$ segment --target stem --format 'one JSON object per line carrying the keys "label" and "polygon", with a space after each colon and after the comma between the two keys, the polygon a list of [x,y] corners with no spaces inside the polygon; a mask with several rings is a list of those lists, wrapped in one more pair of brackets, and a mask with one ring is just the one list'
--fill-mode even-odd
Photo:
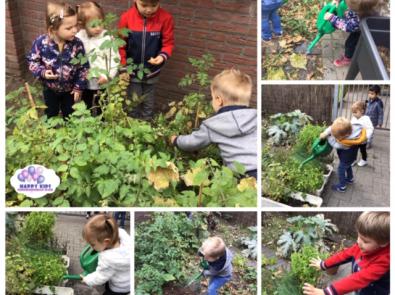
{"label": "stem", "polygon": [[199,188],[198,201],[198,207],[201,207],[202,203],[202,195],[203,183],[202,183]]}
{"label": "stem", "polygon": [[31,108],[36,108],[36,105],[31,93],[29,84],[26,81],[25,84],[25,89],[27,93],[29,101],[30,101]]}
{"label": "stem", "polygon": [[198,102],[196,114],[195,119],[194,126],[195,130],[198,126],[199,120],[198,114],[199,116],[200,108],[200,102]]}

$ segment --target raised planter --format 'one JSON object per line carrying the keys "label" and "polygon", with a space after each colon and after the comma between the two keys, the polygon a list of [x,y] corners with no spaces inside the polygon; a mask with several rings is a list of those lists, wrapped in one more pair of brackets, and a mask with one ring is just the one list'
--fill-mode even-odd
{"label": "raised planter", "polygon": [[[291,198],[296,201],[301,203],[301,205],[305,203],[307,203],[312,206],[317,207],[321,207],[323,202],[321,195],[326,185],[329,181],[330,177],[333,172],[333,166],[328,164],[326,166],[328,172],[327,173],[323,175],[324,182],[320,188],[316,190],[316,195],[309,194],[300,192],[296,192],[291,194],[290,197]],[[294,207],[263,197],[262,198],[262,207],[286,207],[284,208]]]}
{"label": "raised planter", "polygon": [[72,288],[66,287],[55,287],[43,286],[45,287],[37,288],[34,292],[34,294],[57,295],[74,295],[74,291]]}

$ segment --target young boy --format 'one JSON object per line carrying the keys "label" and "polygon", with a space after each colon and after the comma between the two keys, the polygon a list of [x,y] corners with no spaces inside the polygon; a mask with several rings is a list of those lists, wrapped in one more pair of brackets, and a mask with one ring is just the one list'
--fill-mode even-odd
{"label": "young boy", "polygon": [[383,109],[383,103],[381,99],[377,96],[379,95],[381,90],[380,86],[376,85],[374,85],[369,88],[367,105],[365,115],[367,115],[370,119],[372,123],[375,128],[381,128],[383,123],[383,118],[384,114]]}
{"label": "young boy", "polygon": [[152,119],[155,99],[154,94],[155,86],[159,79],[158,75],[165,62],[172,54],[174,47],[174,24],[173,17],[166,11],[160,7],[159,0],[135,0],[135,5],[123,14],[120,19],[118,28],[126,28],[131,31],[128,35],[125,46],[120,48],[121,64],[125,66],[129,58],[133,59],[133,63],[137,65],[143,64],[145,69],[149,69],[149,73],[145,74],[142,80],[137,77],[137,70],[132,73],[130,86],[128,92],[130,97],[134,93],[140,97],[144,95],[144,101],[132,112],[132,116],[146,120]]}
{"label": "young boy", "polygon": [[245,166],[247,176],[257,177],[257,115],[256,110],[248,107],[251,98],[252,90],[252,82],[249,76],[235,69],[229,69],[222,72],[213,78],[211,85],[212,106],[216,114],[202,122],[198,130],[193,132],[189,135],[171,136],[171,142],[180,149],[186,151],[193,151],[201,149],[212,143],[218,144],[221,156],[225,165],[232,169],[235,161]]}
{"label": "young boy", "polygon": [[210,278],[208,289],[208,295],[216,295],[218,291],[226,282],[230,281],[232,274],[232,259],[233,255],[231,251],[227,248],[223,240],[219,237],[211,237],[204,241],[199,251],[199,255],[204,257],[204,259],[208,262],[209,266],[208,270],[203,271],[204,276],[209,276]]}
{"label": "young boy", "polygon": [[390,291],[390,216],[389,212],[364,212],[359,217],[356,223],[356,228],[358,235],[357,243],[323,261],[318,258],[310,260],[310,266],[314,267],[320,270],[326,270],[352,261],[352,274],[331,284],[324,289],[318,289],[311,285],[306,283],[303,288],[304,295],[338,295],[347,294],[355,290],[357,295],[388,295]]}
{"label": "young boy", "polygon": [[[282,36],[282,32],[281,19],[278,13],[278,9],[283,5],[283,0],[262,0],[262,39],[265,43],[271,41],[272,37],[272,31],[276,37]],[[272,29],[273,26],[273,31]]]}
{"label": "young boy", "polygon": [[352,125],[350,121],[343,117],[338,117],[333,123],[333,124],[320,134],[320,139],[328,139],[329,144],[336,149],[339,159],[338,173],[339,179],[339,183],[332,186],[332,190],[339,192],[346,192],[347,184],[351,184],[354,182],[352,168],[352,163],[356,160],[358,151],[358,146],[366,141],[366,130],[359,124]]}
{"label": "young boy", "polygon": [[[351,108],[352,114],[353,116],[351,120],[351,124],[361,124],[363,128],[367,129],[366,130],[367,142],[370,142],[373,134],[374,128],[370,119],[368,116],[364,115],[366,106],[364,102],[362,101],[358,101],[353,104]],[[367,153],[366,149],[367,147],[367,143],[363,143],[363,144],[358,145],[358,149],[361,151],[362,159],[358,162],[358,166],[362,167],[367,165]]]}

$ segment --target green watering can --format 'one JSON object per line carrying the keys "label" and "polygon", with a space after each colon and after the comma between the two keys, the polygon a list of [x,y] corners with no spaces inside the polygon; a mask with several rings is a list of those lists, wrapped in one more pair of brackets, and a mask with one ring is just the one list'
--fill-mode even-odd
{"label": "green watering can", "polygon": [[332,147],[328,142],[326,139],[322,140],[320,138],[316,138],[318,139],[315,139],[312,145],[312,154],[300,164],[299,168],[302,168],[305,164],[319,156],[323,156],[327,155],[332,151]]}
{"label": "green watering can", "polygon": [[204,271],[209,269],[209,266],[208,261],[207,261],[202,257],[200,262],[200,266],[203,270],[194,276],[192,280],[185,286],[188,287],[194,283],[194,282],[200,280],[204,273]]}
{"label": "green watering can", "polygon": [[74,275],[72,274],[64,275],[63,279],[65,280],[69,279],[76,280],[82,280],[81,275],[85,276],[95,271],[97,267],[98,261],[98,257],[99,253],[93,249],[90,245],[86,245],[82,251],[80,255],[80,264],[83,270],[84,270],[82,274],[80,275]]}
{"label": "green watering can", "polygon": [[318,16],[316,26],[317,24],[318,33],[314,40],[311,42],[307,50],[307,54],[311,53],[313,49],[322,37],[326,34],[330,34],[332,33],[336,30],[329,21],[325,20],[324,17],[327,12],[334,14],[342,18],[343,17],[345,12],[348,8],[346,3],[345,0],[341,0],[338,6],[334,5],[335,4],[330,3],[324,6]]}

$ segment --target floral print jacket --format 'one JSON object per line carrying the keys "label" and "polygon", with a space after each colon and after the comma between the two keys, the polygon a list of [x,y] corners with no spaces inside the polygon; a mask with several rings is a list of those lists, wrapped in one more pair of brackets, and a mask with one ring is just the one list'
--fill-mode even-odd
{"label": "floral print jacket", "polygon": [[351,33],[359,31],[360,29],[359,27],[360,19],[356,12],[355,12],[351,10],[346,10],[344,18],[341,18],[333,14],[329,20],[331,23],[336,29]]}
{"label": "floral print jacket", "polygon": [[[89,66],[88,62],[83,65],[79,64],[73,65],[71,61],[80,54],[85,55],[84,47],[81,41],[77,38],[66,42],[61,53],[58,46],[47,34],[38,37],[34,42],[31,50],[27,57],[29,69],[36,78],[40,79],[45,87],[57,92],[83,91],[87,85],[87,77]],[[58,79],[54,80],[46,79],[44,75],[46,70],[51,70],[54,74],[58,75]]]}

